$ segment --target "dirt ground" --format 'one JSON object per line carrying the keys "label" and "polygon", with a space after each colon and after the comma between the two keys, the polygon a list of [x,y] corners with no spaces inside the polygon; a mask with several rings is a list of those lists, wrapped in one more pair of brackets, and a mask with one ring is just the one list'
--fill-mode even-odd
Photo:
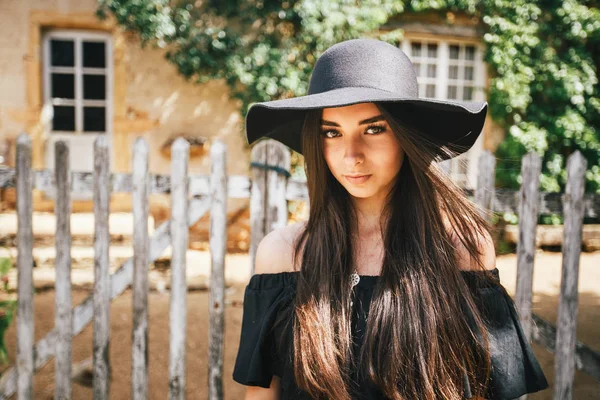
{"label": "dirt ground", "polygon": [[[207,399],[208,291],[198,290],[188,293],[187,336],[187,373],[186,380],[187,399]],[[112,367],[111,399],[130,399],[131,338],[132,318],[132,296],[129,290],[111,304],[111,319],[110,360]],[[168,386],[169,332],[168,322],[169,306],[169,293],[153,291],[149,296],[150,323],[149,328],[149,385],[150,399],[163,399],[167,397]],[[580,266],[579,289],[579,304],[577,333],[578,339],[595,350],[600,351],[600,252],[582,253]],[[225,399],[243,399],[244,387],[233,381],[231,377],[238,346],[241,327],[244,283],[234,283],[226,292],[226,311],[225,354],[223,376]],[[537,314],[552,323],[556,321],[562,257],[560,253],[540,252],[535,257],[534,292],[534,309]],[[52,329],[54,322],[54,290],[41,291],[36,295],[34,304],[36,341]],[[550,384],[550,389],[528,396],[533,400],[551,400],[554,379],[554,355],[534,343],[534,350]],[[54,358],[36,374],[34,382],[35,399],[52,399],[54,384]],[[576,371],[573,398],[578,400],[599,399],[600,383],[580,372]],[[516,270],[516,255],[498,256],[497,264],[502,282],[509,292],[514,293]],[[89,358],[92,354],[93,329],[90,324],[73,342],[73,359],[75,363]],[[6,338],[11,364],[15,359],[16,324],[12,323]],[[91,388],[73,383],[73,399],[92,399]],[[248,258],[237,256],[235,262],[227,263],[227,269],[243,271],[248,269]],[[80,303],[88,294],[87,290],[77,289],[73,291],[73,305]]]}

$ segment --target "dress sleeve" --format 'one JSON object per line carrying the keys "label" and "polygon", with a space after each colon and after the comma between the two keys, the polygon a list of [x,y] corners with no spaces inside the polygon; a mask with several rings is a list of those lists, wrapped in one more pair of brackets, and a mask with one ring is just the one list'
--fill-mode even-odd
{"label": "dress sleeve", "polygon": [[276,273],[274,274],[257,274],[253,275],[245,289],[241,332],[239,346],[233,372],[233,380],[244,385],[269,388],[273,374],[279,375],[279,359],[277,354],[273,332],[273,326],[278,311],[284,303],[291,299],[289,282],[291,278],[290,273]]}
{"label": "dress sleeve", "polygon": [[[514,399],[524,394],[540,391],[549,387],[547,380],[525,335],[514,302],[500,282],[499,272],[496,267],[492,272],[496,283],[484,283],[478,279],[477,274],[482,272],[473,272],[467,279],[468,286],[475,291],[477,301],[487,326],[488,332],[492,366],[491,375],[491,381],[486,398],[496,400]],[[465,397],[470,398],[470,388],[466,388]]]}

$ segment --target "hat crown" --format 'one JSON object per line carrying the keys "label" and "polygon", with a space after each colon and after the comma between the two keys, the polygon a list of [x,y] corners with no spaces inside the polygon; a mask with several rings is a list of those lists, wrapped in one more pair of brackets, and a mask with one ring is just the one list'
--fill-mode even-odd
{"label": "hat crown", "polygon": [[399,94],[408,97],[418,98],[418,88],[417,77],[412,63],[406,54],[399,48],[389,43],[374,39],[361,38],[348,40],[335,44],[322,53],[316,63],[310,78],[308,94],[315,94],[337,89],[351,87],[361,87],[378,89]]}

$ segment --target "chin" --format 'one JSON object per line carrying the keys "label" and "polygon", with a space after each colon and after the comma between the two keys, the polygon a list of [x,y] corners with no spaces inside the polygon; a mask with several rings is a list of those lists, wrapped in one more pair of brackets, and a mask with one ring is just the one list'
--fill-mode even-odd
{"label": "chin", "polygon": [[371,189],[367,188],[345,187],[348,193],[352,196],[358,198],[368,198],[373,196],[376,192]]}

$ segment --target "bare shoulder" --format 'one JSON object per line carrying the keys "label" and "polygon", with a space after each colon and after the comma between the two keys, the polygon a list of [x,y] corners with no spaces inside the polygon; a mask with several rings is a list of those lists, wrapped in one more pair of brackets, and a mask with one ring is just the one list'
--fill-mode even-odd
{"label": "bare shoulder", "polygon": [[[484,230],[483,235],[479,234],[478,237],[478,246],[482,253],[481,257],[484,268],[488,270],[492,270],[496,268],[496,251],[493,240],[490,234],[487,230]],[[466,262],[464,264],[466,268],[464,269],[480,269],[478,265],[470,258],[469,259],[470,262]]]}
{"label": "bare shoulder", "polygon": [[[289,272],[297,270],[292,263],[293,259],[293,246],[297,237],[299,236],[306,226],[306,221],[300,221],[283,227],[277,228],[268,233],[259,243],[256,253],[254,274],[267,273],[272,273]],[[296,263],[299,269],[299,262]]]}
{"label": "bare shoulder", "polygon": [[[460,240],[456,235],[456,231],[452,227],[447,217],[444,214],[443,220],[457,250],[458,263],[460,270],[482,270],[477,263],[471,256]],[[488,231],[484,229],[483,234],[477,234],[477,241],[478,247],[482,253],[480,257],[486,270],[492,270],[496,268],[496,253],[494,243],[492,238]]]}

